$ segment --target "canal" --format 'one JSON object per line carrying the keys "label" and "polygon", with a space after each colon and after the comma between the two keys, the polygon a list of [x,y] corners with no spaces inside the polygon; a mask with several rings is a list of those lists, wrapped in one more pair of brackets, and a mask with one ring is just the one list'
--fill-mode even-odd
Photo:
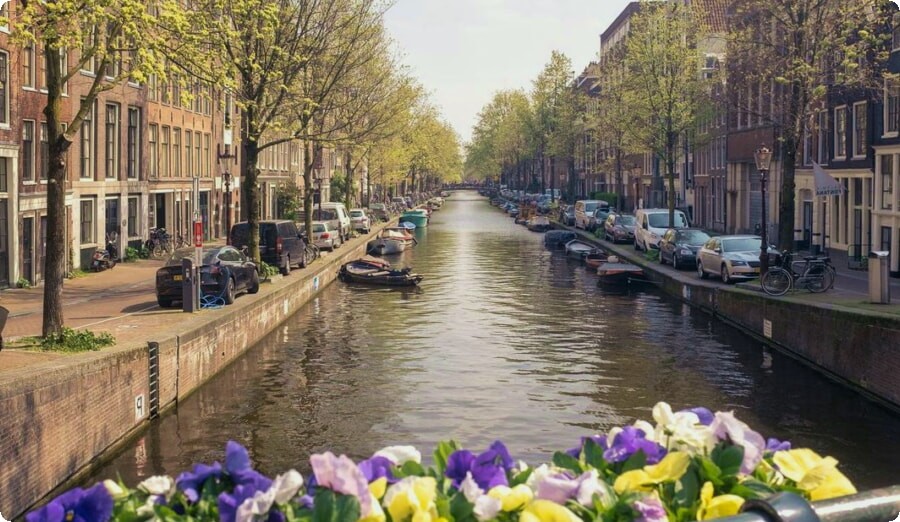
{"label": "canal", "polygon": [[248,353],[150,427],[85,482],[121,475],[129,484],[154,474],[176,475],[194,463],[222,460],[225,442],[231,438],[247,446],[258,469],[270,475],[295,467],[306,472],[309,454],[329,449],[359,459],[388,444],[414,444],[429,456],[437,441],[453,438],[478,451],[497,438],[506,441],[514,457],[533,463],[548,461],[553,451],[574,446],[579,437],[649,416],[654,403],[665,399],[677,409],[701,404],[715,410],[731,410],[759,432],[834,456],[860,489],[896,484],[900,462],[900,418],[726,325],[652,289],[621,295],[605,294],[584,267],[542,247],[542,235],[528,231],[473,192],[457,192],[433,216],[431,227],[417,231],[419,245],[392,262],[412,266],[426,278],[417,290],[352,287],[337,281]]}

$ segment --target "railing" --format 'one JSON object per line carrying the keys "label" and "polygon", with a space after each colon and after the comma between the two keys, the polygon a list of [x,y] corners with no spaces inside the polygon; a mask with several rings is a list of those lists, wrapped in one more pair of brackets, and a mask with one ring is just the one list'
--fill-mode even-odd
{"label": "railing", "polygon": [[887,488],[877,489],[853,495],[820,502],[810,503],[801,497],[791,493],[780,493],[766,500],[750,500],[745,503],[740,514],[730,517],[717,519],[721,522],[884,522],[896,520],[900,514],[900,486],[892,486]]}

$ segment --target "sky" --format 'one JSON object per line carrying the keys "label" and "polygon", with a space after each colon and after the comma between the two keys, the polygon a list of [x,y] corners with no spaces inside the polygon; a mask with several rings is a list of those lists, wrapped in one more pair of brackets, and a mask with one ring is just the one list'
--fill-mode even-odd
{"label": "sky", "polygon": [[549,60],[552,50],[560,50],[572,60],[574,73],[579,74],[599,53],[599,36],[625,7],[630,0],[396,0],[386,16],[386,24],[391,35],[396,41],[404,63],[431,94],[431,98],[465,142],[469,139],[478,113],[497,91],[507,89],[531,89],[531,83]]}

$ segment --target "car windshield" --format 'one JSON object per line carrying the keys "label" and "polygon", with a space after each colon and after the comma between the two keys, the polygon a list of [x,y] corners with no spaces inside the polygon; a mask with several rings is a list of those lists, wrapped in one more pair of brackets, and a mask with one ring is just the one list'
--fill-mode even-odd
{"label": "car windshield", "polygon": [[[653,214],[648,214],[649,224],[650,227],[659,228],[665,228],[669,227],[669,217],[668,213],[655,213]],[[683,228],[687,226],[685,222],[684,215],[677,211],[674,215],[674,228]]]}
{"label": "car windshield", "polygon": [[709,235],[702,231],[696,230],[686,230],[678,232],[677,239],[681,242],[690,245],[701,245],[708,241],[710,237]]}
{"label": "car windshield", "polygon": [[596,202],[586,202],[584,205],[584,211],[588,213],[592,212],[597,209],[598,205]]}
{"label": "car windshield", "polygon": [[759,238],[740,238],[738,239],[727,239],[722,241],[722,246],[723,252],[746,252],[759,251],[761,242]]}
{"label": "car windshield", "polygon": [[313,225],[313,229],[314,233],[318,233],[325,232],[326,230],[325,224],[317,223]]}
{"label": "car windshield", "polygon": [[350,210],[350,216],[353,217],[363,217],[363,212],[361,211]]}
{"label": "car windshield", "polygon": [[337,212],[331,209],[321,209],[319,216],[316,217],[323,220],[334,220],[338,219]]}
{"label": "car windshield", "polygon": [[629,216],[619,216],[616,220],[616,224],[627,226],[631,226],[635,225],[635,219],[633,216]]}
{"label": "car windshield", "polygon": [[[167,261],[166,266],[172,266],[181,265],[182,259],[187,258],[193,259],[195,250],[194,246],[187,248],[181,248],[174,251]],[[210,264],[212,260],[218,252],[218,249],[204,249],[202,252],[202,264],[206,265]]]}

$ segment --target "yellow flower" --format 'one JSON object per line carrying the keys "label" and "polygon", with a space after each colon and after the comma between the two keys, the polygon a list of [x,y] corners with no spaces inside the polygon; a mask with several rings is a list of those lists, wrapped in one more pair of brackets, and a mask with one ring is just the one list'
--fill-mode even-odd
{"label": "yellow flower", "polygon": [[581,522],[581,519],[571,511],[565,507],[548,500],[543,500],[539,499],[529,503],[519,517],[519,522]]}
{"label": "yellow flower", "polygon": [[668,481],[676,480],[682,477],[690,464],[690,456],[687,452],[675,451],[669,453],[659,464],[646,466],[641,470],[633,470],[624,473],[617,478],[614,484],[615,491],[620,494],[626,491],[649,491],[653,485]]}
{"label": "yellow flower", "polygon": [[368,487],[370,492],[375,498],[380,499],[384,496],[386,488],[387,482],[387,477],[382,477],[370,483]]}
{"label": "yellow flower", "polygon": [[741,497],[736,495],[728,494],[713,497],[714,489],[711,482],[705,482],[701,490],[700,500],[701,504],[697,514],[697,520],[705,520],[729,516],[737,514],[745,500]]}
{"label": "yellow flower", "polygon": [[838,461],[831,457],[822,457],[807,448],[775,452],[773,460],[780,472],[789,479],[795,482],[799,488],[808,493],[811,500],[815,501],[853,494],[858,492],[846,476],[836,469]]}
{"label": "yellow flower", "polygon": [[509,512],[516,511],[533,499],[534,494],[530,488],[523,483],[512,488],[505,486],[496,486],[489,491],[486,495],[501,501],[501,507],[502,511]]}
{"label": "yellow flower", "polygon": [[431,477],[408,477],[389,487],[384,496],[384,504],[387,508],[393,521],[398,522],[409,520],[416,522],[432,522],[438,520],[436,505],[434,501],[436,493],[436,480]]}
{"label": "yellow flower", "polygon": [[371,501],[371,508],[369,514],[365,516],[360,518],[358,522],[385,522],[386,518],[385,514],[383,510],[375,496],[370,493]]}

